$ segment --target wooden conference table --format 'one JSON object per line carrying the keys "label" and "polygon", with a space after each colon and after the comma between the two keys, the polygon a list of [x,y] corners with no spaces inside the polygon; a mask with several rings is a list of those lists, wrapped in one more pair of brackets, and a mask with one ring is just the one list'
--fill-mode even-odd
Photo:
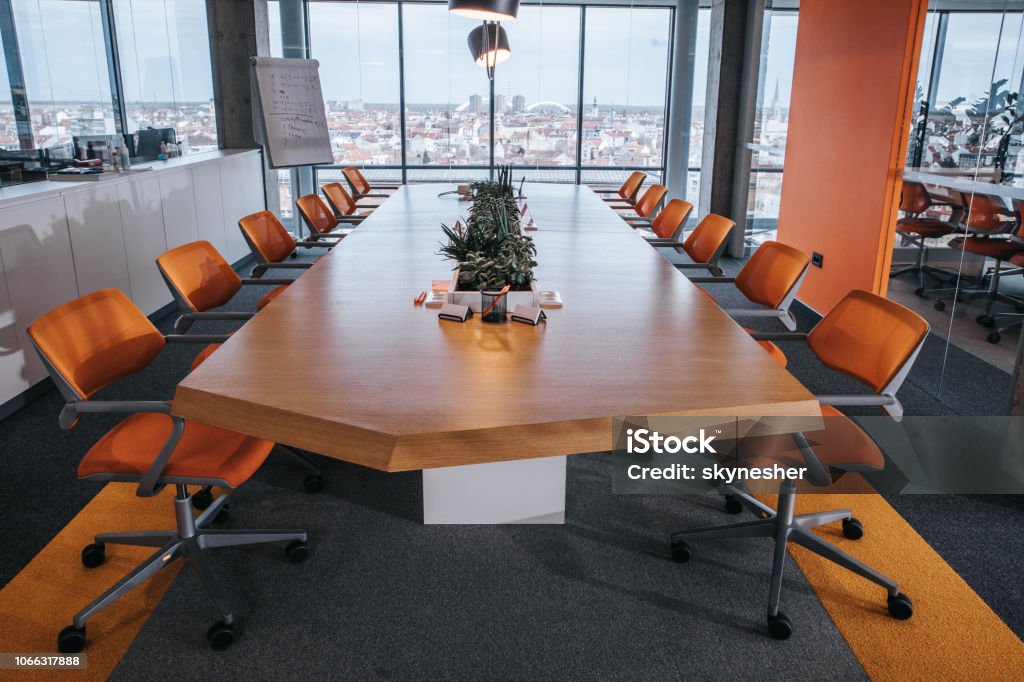
{"label": "wooden conference table", "polygon": [[450,278],[453,265],[436,254],[442,237],[440,223],[452,224],[469,206],[454,196],[438,197],[452,185],[404,186],[349,236],[247,324],[177,387],[173,410],[177,415],[385,471],[424,470],[424,522],[563,522],[566,455],[609,450],[613,417],[634,415],[821,416],[813,395],[777,364],[743,330],[629,227],[586,186],[536,184],[526,186],[527,201],[536,225],[538,287],[560,291],[565,308],[547,311],[548,321],[536,327],[516,323],[486,324],[477,315],[465,324],[438,320],[435,309],[413,306],[412,299],[435,279]]}

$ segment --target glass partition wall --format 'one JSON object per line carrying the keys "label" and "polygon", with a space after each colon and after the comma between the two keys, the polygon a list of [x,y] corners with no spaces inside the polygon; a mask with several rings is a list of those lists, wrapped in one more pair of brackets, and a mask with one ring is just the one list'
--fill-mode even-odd
{"label": "glass partition wall", "polygon": [[963,2],[932,0],[929,5],[917,75],[915,110],[909,137],[900,213],[896,231],[888,296],[922,314],[930,322],[934,336],[926,345],[917,364],[918,385],[946,411],[968,415],[999,415],[1009,413],[1012,376],[1020,366],[1020,321],[1024,319],[1024,244],[1020,210],[1024,197],[1024,156],[1021,152],[1024,127],[1024,2]]}

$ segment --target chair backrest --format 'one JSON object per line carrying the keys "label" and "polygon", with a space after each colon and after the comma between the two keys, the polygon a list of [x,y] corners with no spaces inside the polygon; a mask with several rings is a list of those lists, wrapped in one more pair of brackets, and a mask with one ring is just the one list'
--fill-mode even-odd
{"label": "chair backrest", "polygon": [[621,186],[618,191],[619,196],[625,200],[630,201],[635,197],[646,178],[646,174],[640,171],[633,171]]}
{"label": "chair backrest", "polygon": [[641,217],[646,218],[650,216],[661,202],[667,192],[667,188],[663,185],[655,184],[648,188],[637,202],[635,208],[636,213]]}
{"label": "chair backrest", "polygon": [[1024,240],[1024,199],[1015,199],[1017,198],[1011,200],[1013,211],[1013,216],[1016,221],[1016,226],[1014,230],[1015,236]]}
{"label": "chair backrest", "polygon": [[266,263],[280,263],[290,256],[295,250],[296,242],[272,212],[264,210],[244,217],[238,223],[240,228],[256,257]]}
{"label": "chair backrest", "polygon": [[155,262],[182,310],[201,312],[226,304],[242,287],[241,279],[219,252],[208,241],[196,241],[178,247],[159,256]]}
{"label": "chair backrest", "polygon": [[348,192],[340,182],[333,182],[322,185],[321,190],[329,205],[338,215],[347,216],[353,215],[357,211],[357,207],[356,203]]}
{"label": "chair backrest", "polygon": [[673,199],[658,214],[651,223],[651,230],[661,239],[677,239],[683,228],[685,222],[693,209],[693,205],[681,199]]}
{"label": "chair backrest", "polygon": [[735,282],[738,289],[752,302],[774,308],[779,306],[800,281],[810,262],[809,256],[799,250],[777,241],[765,241],[753,254],[737,275]]}
{"label": "chair backrest", "polygon": [[962,224],[972,231],[985,232],[1004,232],[1009,225],[1005,220],[1001,220],[999,216],[1008,217],[1010,213],[1001,199],[997,196],[975,192],[970,194],[962,192],[964,211]]}
{"label": "chair backrest", "polygon": [[165,344],[164,337],[141,311],[119,290],[110,287],[75,299],[56,308],[40,317],[28,327],[28,333],[58,385],[63,383],[75,393],[78,399],[86,399],[104,387],[123,377],[141,371],[159,354]]}
{"label": "chair backrest", "polygon": [[372,188],[359,169],[353,166],[350,166],[343,169],[343,173],[357,195],[362,195],[369,194]]}
{"label": "chair backrest", "polygon": [[704,217],[683,243],[683,248],[687,255],[696,263],[709,263],[722,251],[735,226],[734,221],[719,215],[711,213]]}
{"label": "chair backrest", "polygon": [[913,216],[917,216],[926,211],[932,204],[932,200],[925,186],[919,182],[905,180],[902,184],[900,210]]}
{"label": "chair backrest", "polygon": [[901,372],[914,355],[929,331],[929,325],[924,319],[906,307],[866,291],[855,290],[847,294],[814,328],[807,337],[808,345],[824,364],[830,368],[848,375],[866,384],[876,393],[883,391]]}
{"label": "chair backrest", "polygon": [[317,194],[309,194],[297,199],[295,203],[304,222],[311,231],[318,234],[327,234],[339,224],[334,213]]}

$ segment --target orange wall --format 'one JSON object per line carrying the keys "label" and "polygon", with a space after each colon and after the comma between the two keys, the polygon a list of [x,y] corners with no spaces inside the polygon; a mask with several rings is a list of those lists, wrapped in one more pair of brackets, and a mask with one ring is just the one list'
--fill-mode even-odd
{"label": "orange wall", "polygon": [[819,313],[826,313],[851,289],[858,288],[885,294],[899,195],[899,179],[903,166],[913,102],[915,76],[927,4],[927,0],[802,0],[800,10],[779,222],[778,239],[808,252],[817,251],[824,255],[823,268],[811,267],[798,298]]}

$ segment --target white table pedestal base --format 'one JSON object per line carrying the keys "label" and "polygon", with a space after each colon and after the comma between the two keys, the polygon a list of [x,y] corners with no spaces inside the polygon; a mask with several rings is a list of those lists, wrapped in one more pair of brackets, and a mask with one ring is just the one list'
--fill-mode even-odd
{"label": "white table pedestal base", "polygon": [[429,469],[423,471],[424,524],[563,524],[565,516],[566,456],[538,458]]}

